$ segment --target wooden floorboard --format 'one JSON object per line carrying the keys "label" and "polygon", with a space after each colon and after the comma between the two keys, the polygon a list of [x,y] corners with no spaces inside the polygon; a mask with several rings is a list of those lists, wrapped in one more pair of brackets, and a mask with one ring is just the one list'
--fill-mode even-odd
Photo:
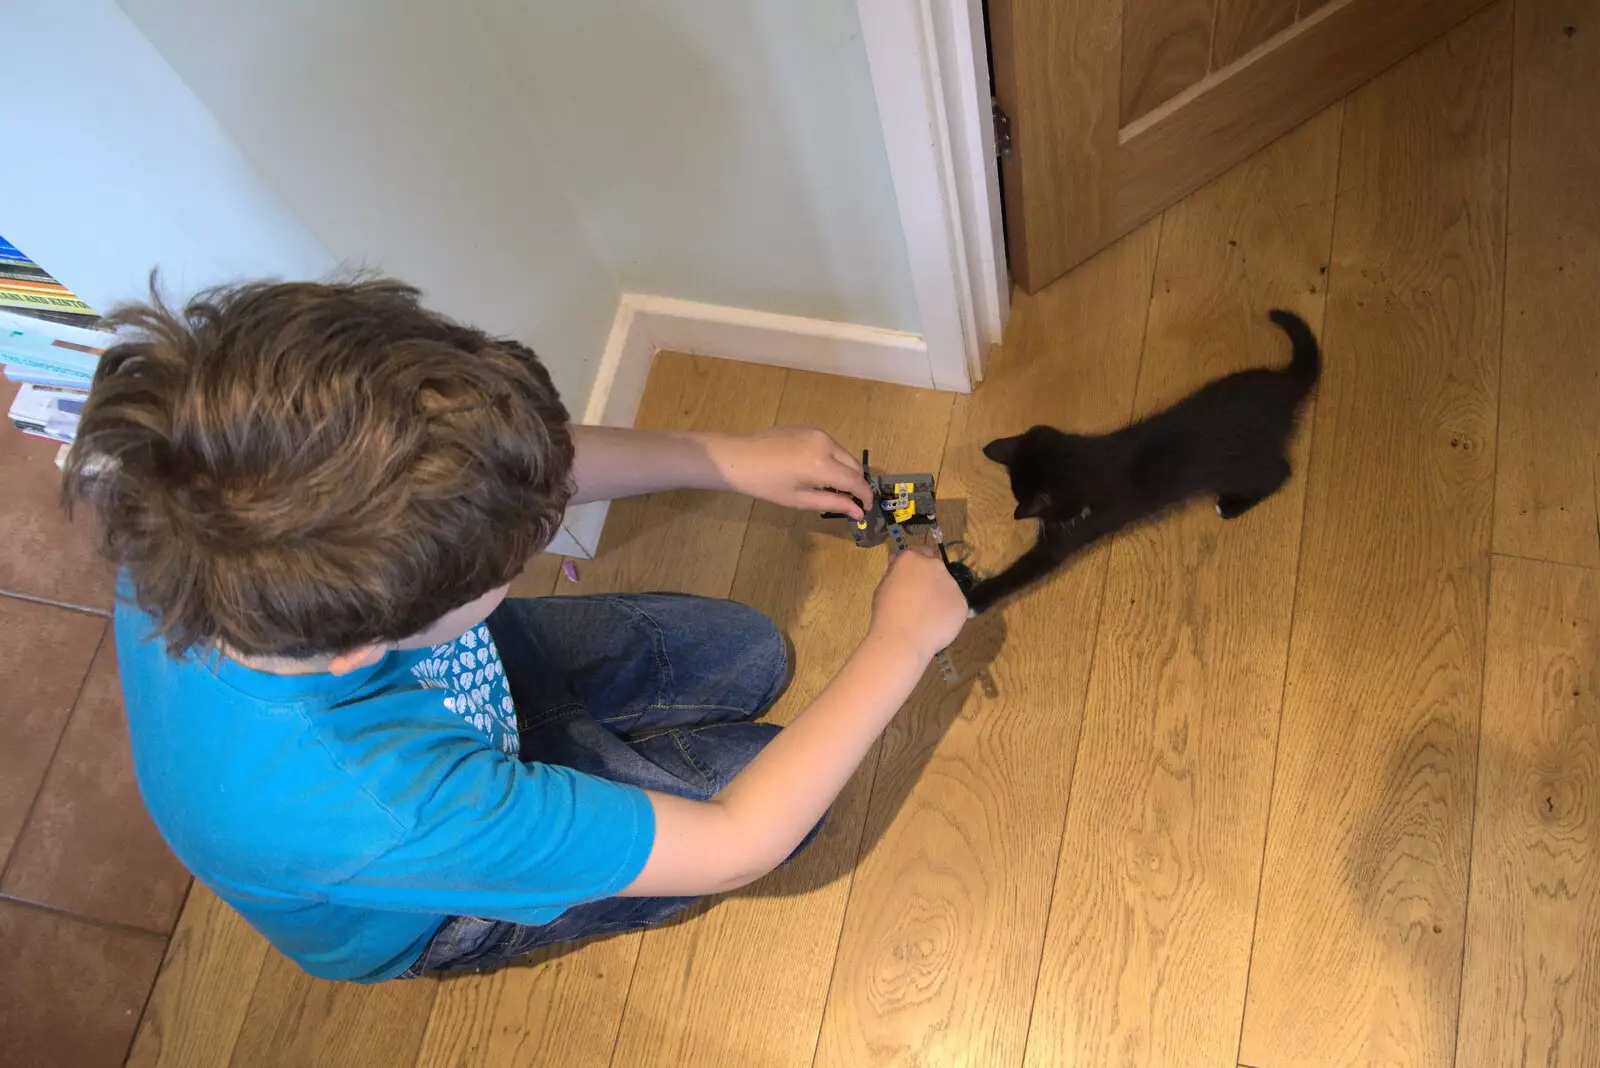
{"label": "wooden floorboard", "polygon": [[[613,1064],[617,1066],[758,1065],[767,1068],[809,1065],[814,1052],[876,761],[874,752],[831,809],[824,832],[799,859],[743,892],[722,900],[693,922],[645,934]],[[785,723],[814,699],[866,633],[872,594],[886,564],[885,551],[856,548],[843,522],[758,502],[752,515],[732,590],[734,598],[757,607],[779,622],[793,642],[796,672],[789,691],[768,718]],[[777,418],[778,424],[819,426],[853,451],[869,449],[874,466],[889,473],[937,473],[953,403],[951,394],[792,371]]]}
{"label": "wooden floorboard", "polygon": [[314,979],[283,955],[268,951],[228,1063],[233,1068],[291,1068],[406,1065],[415,1060],[439,983],[433,978],[365,986]]}
{"label": "wooden floorboard", "polygon": [[[967,642],[1003,644],[992,667],[993,695],[924,688],[893,722],[883,740],[867,825],[868,846],[855,875],[815,1062],[818,1066],[1017,1064],[1021,1059],[1075,749],[1104,575],[1105,554],[1096,551],[1037,591],[970,627]],[[1095,430],[1124,424],[1131,409],[1158,229],[1142,228],[1046,292],[1018,300],[1012,311],[1012,344],[996,357],[981,391],[957,400],[942,467],[944,500],[965,502],[979,568],[994,570],[1029,543],[1029,524],[1014,523],[1004,474],[978,451],[987,440],[1048,420]]]}
{"label": "wooden floorboard", "polygon": [[201,1068],[224,1065],[229,1062],[269,945],[233,910],[197,881],[193,883],[141,1021],[127,1062],[130,1068]]}
{"label": "wooden floorboard", "polygon": [[1389,1064],[1441,1068],[1450,1063],[1455,1038],[1485,620],[1503,266],[1510,6],[1502,1],[1347,98],[1327,311],[1325,376],[1319,393],[1288,677],[1240,1061],[1263,1068]]}
{"label": "wooden floorboard", "polygon": [[638,935],[625,935],[586,945],[572,952],[537,954],[521,965],[482,976],[464,976],[441,979],[415,1063],[421,1068],[558,1064],[582,1068],[608,1065],[635,963]]}
{"label": "wooden floorboard", "polygon": [[[1105,600],[1027,1049],[1027,1066],[1226,1064],[1237,1051],[1287,653],[1312,413],[1308,411],[1292,454],[1297,475],[1277,495],[1233,523],[1220,519],[1209,500],[1118,540],[1111,550]],[[1230,370],[1285,363],[1289,346],[1263,309],[1286,306],[1321,327],[1341,124],[1338,105],[1165,213],[1136,408],[1149,414]]]}
{"label": "wooden floorboard", "polygon": [[1600,125],[1595,104],[1600,98],[1600,0],[1524,0],[1517,8],[1513,78],[1505,327],[1494,547],[1499,552],[1600,567],[1600,515],[1596,501],[1600,463],[1600,255]]}
{"label": "wooden floorboard", "polygon": [[1600,572],[1534,561],[1494,559],[1466,951],[1461,997],[1461,1033],[1455,1065],[1535,1065],[1568,1068],[1600,1062],[1600,689]]}
{"label": "wooden floorboard", "polygon": [[565,558],[556,554],[539,553],[528,563],[524,569],[510,585],[509,597],[540,597],[550,595],[556,591],[557,585],[562,579],[561,569]]}

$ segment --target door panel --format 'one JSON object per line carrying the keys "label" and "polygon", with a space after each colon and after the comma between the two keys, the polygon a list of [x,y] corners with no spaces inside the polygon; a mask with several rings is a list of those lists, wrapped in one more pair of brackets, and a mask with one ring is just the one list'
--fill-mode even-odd
{"label": "door panel", "polygon": [[1123,0],[1123,62],[1121,66],[1121,98],[1119,112],[1124,125],[1151,111],[1202,78],[1209,69],[1212,25],[1216,0]]}
{"label": "door panel", "polygon": [[1011,273],[1031,293],[1485,5],[1488,0],[1325,0],[1196,0],[990,0],[990,28],[998,102],[1011,119],[1012,150],[1001,166]]}
{"label": "door panel", "polygon": [[1222,68],[1235,61],[1294,23],[1297,15],[1297,0],[1218,0],[1211,52],[1212,66]]}

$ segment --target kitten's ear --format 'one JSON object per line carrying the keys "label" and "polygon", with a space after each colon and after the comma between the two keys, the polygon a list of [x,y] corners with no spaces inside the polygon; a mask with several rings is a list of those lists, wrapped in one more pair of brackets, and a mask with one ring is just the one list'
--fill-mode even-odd
{"label": "kitten's ear", "polygon": [[991,461],[1008,466],[1013,462],[1016,456],[1021,438],[1017,436],[995,439],[983,447],[983,454]]}
{"label": "kitten's ear", "polygon": [[1025,500],[1019,502],[1014,512],[1014,518],[1018,520],[1041,517],[1050,506],[1051,502],[1050,494],[1044,491],[1035,491]]}

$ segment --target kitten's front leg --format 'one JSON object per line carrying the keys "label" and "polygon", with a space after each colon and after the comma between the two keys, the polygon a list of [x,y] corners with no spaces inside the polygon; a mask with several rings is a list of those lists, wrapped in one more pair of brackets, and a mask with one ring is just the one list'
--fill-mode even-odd
{"label": "kitten's front leg", "polygon": [[1013,592],[1006,580],[1010,569],[1000,575],[977,582],[967,594],[969,606],[969,618],[982,614]]}
{"label": "kitten's front leg", "polygon": [[1073,529],[1059,522],[1041,523],[1038,539],[1034,545],[1005,570],[974,585],[967,595],[971,615],[979,615],[1001,601],[1040,580],[1061,565],[1075,551],[1087,541]]}

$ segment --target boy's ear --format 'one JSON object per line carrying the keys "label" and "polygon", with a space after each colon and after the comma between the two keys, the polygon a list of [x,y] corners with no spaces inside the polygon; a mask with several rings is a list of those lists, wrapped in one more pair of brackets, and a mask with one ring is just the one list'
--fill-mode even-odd
{"label": "boy's ear", "polygon": [[991,461],[1008,466],[1013,462],[1016,456],[1021,436],[1013,436],[994,440],[983,447],[983,454]]}
{"label": "boy's ear", "polygon": [[385,647],[377,644],[368,644],[334,655],[329,663],[329,672],[339,677],[376,664],[385,654]]}

